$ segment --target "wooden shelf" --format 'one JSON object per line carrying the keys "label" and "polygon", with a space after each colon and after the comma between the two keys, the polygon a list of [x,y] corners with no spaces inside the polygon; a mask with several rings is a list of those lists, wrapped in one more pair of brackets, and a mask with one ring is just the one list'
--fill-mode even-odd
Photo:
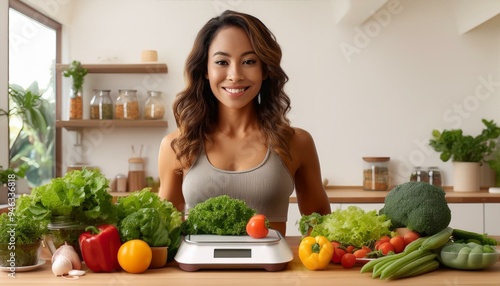
{"label": "wooden shelf", "polygon": [[[127,73],[132,74],[165,73],[169,72],[166,63],[142,63],[140,64],[82,64],[83,67],[87,69],[89,73],[125,74]],[[67,64],[56,64],[56,68],[57,72],[61,72],[67,69],[70,66]]]}
{"label": "wooden shelf", "polygon": [[87,128],[108,128],[112,127],[119,128],[137,127],[156,128],[168,128],[168,122],[164,120],[88,120],[82,119],[84,120],[56,120],[56,128],[63,128],[67,130],[72,131],[79,130]]}

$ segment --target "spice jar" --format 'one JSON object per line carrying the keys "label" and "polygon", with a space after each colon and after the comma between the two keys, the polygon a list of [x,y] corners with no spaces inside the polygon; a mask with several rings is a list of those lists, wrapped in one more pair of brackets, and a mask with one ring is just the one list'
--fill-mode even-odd
{"label": "spice jar", "polygon": [[141,190],[146,187],[146,181],[144,167],[144,159],[139,157],[133,157],[128,160],[129,164],[128,179],[128,190],[129,192],[133,192],[139,190]]}
{"label": "spice jar", "polygon": [[139,114],[139,103],[136,94],[137,90],[129,89],[123,89],[119,91],[119,95],[116,101],[115,106],[115,119],[130,119],[134,120],[139,119],[140,115]]}
{"label": "spice jar", "polygon": [[441,187],[442,185],[442,181],[441,174],[438,168],[436,167],[429,167],[427,173],[428,171],[428,180],[429,184],[430,184]]}
{"label": "spice jar", "polygon": [[158,91],[148,91],[148,98],[145,104],[144,111],[144,118],[147,119],[163,119],[165,111],[165,105],[161,97],[162,92]]}
{"label": "spice jar", "polygon": [[422,168],[417,166],[418,167],[414,167],[412,173],[410,177],[410,181],[425,182],[429,183],[429,176],[427,170],[423,170]]}
{"label": "spice jar", "polygon": [[363,189],[371,191],[388,191],[390,187],[389,164],[390,157],[363,157]]}
{"label": "spice jar", "polygon": [[70,91],[70,104],[69,115],[69,119],[82,119],[83,117],[83,107],[82,94],[82,90],[78,90],[75,92],[73,88]]}
{"label": "spice jar", "polygon": [[94,95],[90,103],[90,119],[113,119],[113,102],[110,95],[110,90],[95,90]]}

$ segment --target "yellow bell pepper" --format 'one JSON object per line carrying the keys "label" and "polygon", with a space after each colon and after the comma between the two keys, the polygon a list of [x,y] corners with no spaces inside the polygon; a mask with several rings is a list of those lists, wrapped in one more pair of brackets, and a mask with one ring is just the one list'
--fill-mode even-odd
{"label": "yellow bell pepper", "polygon": [[304,238],[303,238],[299,246],[298,252],[300,260],[307,269],[312,270],[316,270],[325,269],[330,262],[332,258],[334,250],[333,246],[327,238],[323,236],[317,236],[315,237],[309,236]]}

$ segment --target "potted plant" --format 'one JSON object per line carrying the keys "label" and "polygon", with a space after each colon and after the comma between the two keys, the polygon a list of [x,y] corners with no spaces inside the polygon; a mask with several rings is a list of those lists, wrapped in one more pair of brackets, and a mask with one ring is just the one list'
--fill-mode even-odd
{"label": "potted plant", "polygon": [[82,99],[84,78],[88,74],[88,70],[82,66],[79,61],[73,60],[69,68],[63,71],[63,77],[71,77],[72,81],[72,84],[70,96],[70,119],[83,119],[83,105]]}
{"label": "potted plant", "polygon": [[491,159],[487,160],[487,162],[492,170],[494,171],[496,176],[495,187],[497,187],[497,190],[500,186],[500,148],[496,147],[498,148],[494,151],[493,156]]}
{"label": "potted plant", "polygon": [[0,216],[0,266],[5,267],[18,267],[34,265],[38,263],[38,250],[43,236],[46,232],[46,225],[41,221],[35,220],[25,212],[27,204],[29,206],[30,197],[26,194],[17,199],[16,207],[11,214],[3,212]]}
{"label": "potted plant", "polygon": [[475,192],[480,190],[480,165],[485,162],[485,158],[492,153],[495,148],[496,144],[495,140],[500,136],[500,129],[493,120],[481,119],[485,127],[478,136],[464,135],[462,129],[444,130],[441,132],[437,130],[433,130],[431,139],[429,145],[436,151],[441,153],[440,158],[444,163],[451,159],[453,162],[454,186],[453,190],[460,192]]}

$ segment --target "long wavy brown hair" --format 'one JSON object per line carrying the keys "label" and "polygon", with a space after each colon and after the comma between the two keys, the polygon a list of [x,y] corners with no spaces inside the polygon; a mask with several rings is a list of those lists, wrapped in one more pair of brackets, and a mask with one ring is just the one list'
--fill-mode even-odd
{"label": "long wavy brown hair", "polygon": [[283,89],[288,77],[280,65],[282,54],[281,49],[273,33],[256,17],[246,14],[227,10],[219,16],[211,19],[204,25],[197,35],[192,49],[187,59],[185,67],[185,74],[186,88],[176,96],[173,105],[173,113],[181,135],[172,142],[172,147],[183,168],[187,168],[191,166],[203,147],[205,140],[210,140],[210,136],[216,129],[218,125],[218,102],[211,90],[209,82],[205,77],[207,71],[209,47],[218,31],[228,26],[239,27],[247,33],[256,54],[263,63],[263,73],[267,76],[263,83],[260,91],[261,103],[257,103],[257,96],[253,103],[259,119],[259,125],[264,135],[267,144],[271,150],[283,157],[293,158],[289,149],[290,139],[294,132],[286,115],[290,110],[290,99]]}

